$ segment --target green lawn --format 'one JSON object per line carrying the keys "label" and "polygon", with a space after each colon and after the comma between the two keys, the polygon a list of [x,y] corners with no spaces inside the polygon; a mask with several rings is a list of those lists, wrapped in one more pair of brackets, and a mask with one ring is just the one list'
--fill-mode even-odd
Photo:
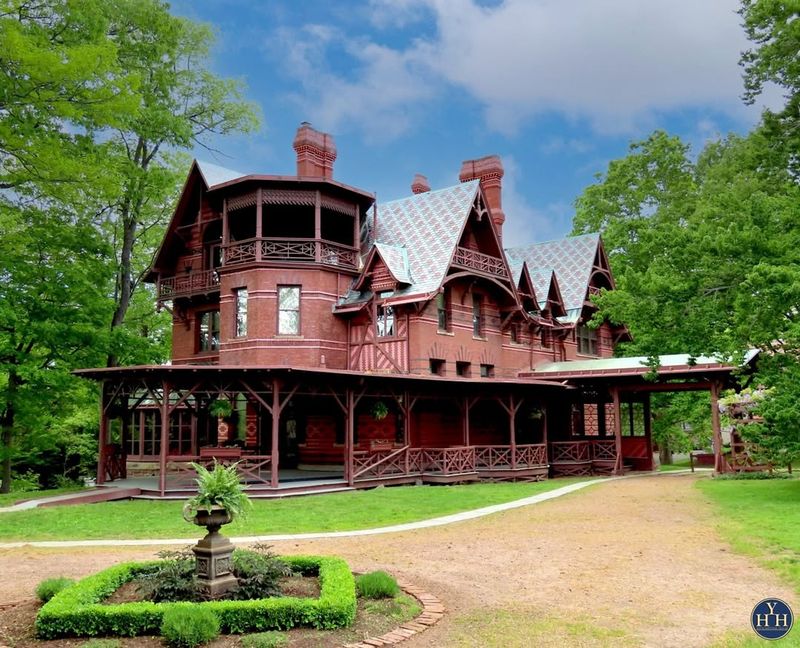
{"label": "green lawn", "polygon": [[698,487],[719,507],[721,531],[735,549],[756,557],[783,576],[800,592],[800,479],[750,480],[725,480],[703,479],[697,482]]}
{"label": "green lawn", "polygon": [[663,465],[663,464],[659,466],[659,471],[664,472],[690,469],[690,463],[689,459],[684,459],[686,460],[677,461],[672,464]]}
{"label": "green lawn", "polygon": [[0,494],[0,507],[5,507],[10,506],[18,502],[27,500],[64,494],[83,490],[83,486],[75,486],[45,490],[19,492],[15,492],[4,494]]}
{"label": "green lawn", "polygon": [[[255,500],[253,509],[246,519],[237,521],[226,527],[227,535],[258,535],[352,530],[384,526],[427,519],[518,499],[564,486],[582,479],[558,479],[535,483],[494,483],[446,486],[407,486],[273,500]],[[181,511],[183,502],[136,500],[93,504],[73,505],[0,514],[0,541],[70,540],[77,539],[197,538],[199,530],[182,519]]]}

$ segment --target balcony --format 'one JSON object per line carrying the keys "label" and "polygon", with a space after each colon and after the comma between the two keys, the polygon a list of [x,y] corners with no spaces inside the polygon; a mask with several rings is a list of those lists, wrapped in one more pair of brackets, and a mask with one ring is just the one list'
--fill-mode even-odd
{"label": "balcony", "polygon": [[223,266],[263,262],[299,262],[316,263],[354,271],[358,270],[359,252],[354,248],[322,239],[286,238],[253,238],[231,243],[225,246],[223,253]]}
{"label": "balcony", "polygon": [[158,302],[166,301],[181,297],[188,297],[203,294],[219,293],[219,275],[214,269],[161,279],[158,284]]}
{"label": "balcony", "polygon": [[453,260],[453,265],[469,270],[474,271],[496,277],[507,277],[507,271],[503,259],[482,253],[477,251],[462,247],[457,247]]}

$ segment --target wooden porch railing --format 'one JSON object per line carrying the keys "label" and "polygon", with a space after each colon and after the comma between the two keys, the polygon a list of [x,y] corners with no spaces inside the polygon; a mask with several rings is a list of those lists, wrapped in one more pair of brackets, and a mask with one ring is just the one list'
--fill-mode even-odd
{"label": "wooden porch railing", "polygon": [[591,461],[591,450],[589,441],[567,441],[563,442],[550,442],[551,463],[566,462],[587,462]]}
{"label": "wooden porch railing", "polygon": [[547,465],[547,444],[530,444],[528,445],[516,445],[517,454],[516,459],[516,468],[522,468],[543,466]]}
{"label": "wooden porch railing", "polygon": [[475,459],[476,455],[474,446],[459,446],[447,448],[415,448],[409,450],[409,466],[424,474],[448,475],[475,472]]}
{"label": "wooden porch railing", "polygon": [[453,264],[458,266],[496,276],[507,277],[507,272],[503,259],[485,254],[477,251],[462,247],[457,247],[453,259]]}
{"label": "wooden porch railing", "polygon": [[170,300],[177,297],[183,297],[217,291],[219,290],[219,275],[215,269],[197,272],[191,272],[187,274],[161,279],[158,285],[158,294],[157,299],[160,301]]}
{"label": "wooden porch railing", "polygon": [[360,451],[354,453],[354,479],[366,479],[379,478],[388,476],[405,475],[409,474],[409,466],[408,445],[398,449],[384,449],[372,451]]}
{"label": "wooden porch railing", "polygon": [[525,468],[547,466],[547,444],[524,444],[516,446],[512,451],[511,446],[497,445],[474,446],[476,451],[476,468],[480,470],[500,470],[516,468]]}
{"label": "wooden porch railing", "polygon": [[[218,458],[218,463],[225,465],[236,463],[237,472],[242,482],[249,486],[254,485],[271,485],[271,455],[244,455],[237,459]],[[179,456],[168,456],[167,461],[169,472],[167,482],[169,486],[184,488],[191,487],[194,483],[195,471],[191,464],[196,463],[203,465],[207,468],[211,468],[214,463],[214,457],[177,455]]]}
{"label": "wooden porch railing", "polygon": [[592,459],[596,461],[616,461],[617,455],[616,443],[614,439],[609,440],[604,439],[604,440],[591,440],[592,450]]}
{"label": "wooden porch railing", "polygon": [[358,252],[355,248],[321,239],[287,238],[253,238],[231,243],[225,246],[223,256],[225,266],[254,262],[258,260],[267,261],[277,261],[318,262],[327,265],[352,269],[358,269]]}

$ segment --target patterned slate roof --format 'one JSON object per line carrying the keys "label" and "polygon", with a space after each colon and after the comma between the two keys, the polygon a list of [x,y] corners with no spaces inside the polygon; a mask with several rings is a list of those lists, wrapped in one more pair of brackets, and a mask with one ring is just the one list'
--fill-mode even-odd
{"label": "patterned slate roof", "polygon": [[[584,301],[599,240],[599,234],[588,234],[552,241],[506,249],[506,255],[512,263],[526,262],[539,300],[546,298],[549,284],[549,273],[554,270],[557,278],[566,311],[581,309]],[[548,276],[546,285],[543,276],[546,272]],[[543,287],[540,293],[540,281]]]}
{"label": "patterned slate roof", "polygon": [[246,174],[219,166],[205,161],[195,160],[199,170],[209,188],[222,183],[238,179],[246,175]]}
{"label": "patterned slate roof", "polygon": [[407,284],[413,283],[410,273],[407,248],[380,242],[379,242],[374,245],[393,277],[400,283]]}
{"label": "patterned slate roof", "polygon": [[[443,281],[460,235],[478,191],[479,181],[473,180],[439,190],[416,194],[409,197],[381,204],[378,209],[376,238],[375,232],[371,233],[362,250],[364,254],[368,253],[374,236],[376,243],[404,249],[407,256],[408,277],[413,283],[394,292],[394,297],[408,297],[427,294],[438,290]],[[357,303],[368,299],[371,293],[351,291],[339,305]]]}

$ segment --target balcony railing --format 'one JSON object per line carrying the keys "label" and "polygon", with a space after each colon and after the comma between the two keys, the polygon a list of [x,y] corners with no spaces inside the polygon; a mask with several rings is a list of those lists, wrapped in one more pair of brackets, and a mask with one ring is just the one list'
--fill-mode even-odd
{"label": "balcony railing", "polygon": [[179,297],[183,297],[219,291],[219,276],[216,270],[207,270],[161,279],[158,285],[158,301],[170,300]]}
{"label": "balcony railing", "polygon": [[358,252],[355,248],[320,239],[280,238],[253,238],[227,244],[223,252],[223,265],[227,266],[264,261],[310,262],[356,270],[358,266]]}
{"label": "balcony railing", "polygon": [[453,264],[467,269],[476,271],[495,276],[506,277],[507,273],[504,261],[500,258],[489,255],[473,250],[461,247],[457,247],[453,260]]}

